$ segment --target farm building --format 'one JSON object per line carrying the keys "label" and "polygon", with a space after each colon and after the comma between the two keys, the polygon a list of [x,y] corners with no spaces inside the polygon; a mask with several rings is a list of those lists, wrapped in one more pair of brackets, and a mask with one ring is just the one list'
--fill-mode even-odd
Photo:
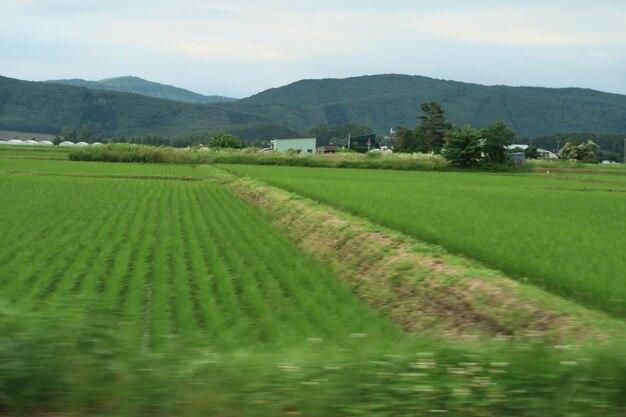
{"label": "farm building", "polygon": [[[550,160],[555,160],[559,157],[554,153],[544,149],[537,148],[537,152],[539,155],[539,159]],[[505,147],[507,150],[512,151],[519,150],[523,151],[527,150],[530,146],[523,144],[513,144]]]}
{"label": "farm building", "polygon": [[59,146],[75,146],[75,143],[68,141],[64,141],[60,143]]}
{"label": "farm building", "polygon": [[317,152],[317,138],[313,137],[296,137],[292,138],[275,138],[273,141],[273,151],[287,151],[292,150],[297,152],[313,154]]}

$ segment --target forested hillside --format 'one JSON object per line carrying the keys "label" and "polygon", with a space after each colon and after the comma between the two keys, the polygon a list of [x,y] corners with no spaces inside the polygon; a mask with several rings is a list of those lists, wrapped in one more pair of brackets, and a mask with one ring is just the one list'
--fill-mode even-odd
{"label": "forested hillside", "polygon": [[449,121],[460,125],[469,124],[475,127],[482,127],[500,119],[523,137],[529,138],[560,133],[578,132],[619,134],[626,132],[626,96],[578,88],[555,89],[528,87],[486,86],[407,75],[378,75],[339,79],[304,80],[262,92],[247,98],[226,103],[208,104],[190,104],[126,93],[39,82],[29,82],[0,77],[0,129],[57,134],[66,125],[79,129],[85,125],[99,136],[152,134],[176,138],[187,137],[194,132],[211,133],[226,131],[240,135],[244,139],[260,139],[305,133],[312,128],[327,125],[341,125],[350,123],[369,126],[373,132],[381,134],[393,127],[402,126],[415,127],[421,102],[436,101],[442,105]]}
{"label": "forested hillside", "polygon": [[102,136],[151,134],[178,137],[200,129],[210,133],[228,130],[235,127],[237,131],[250,132],[262,131],[268,137],[272,137],[278,132],[290,131],[281,126],[276,126],[267,118],[260,115],[243,113],[235,109],[218,107],[214,105],[191,104],[147,97],[141,95],[103,90],[97,90],[40,82],[30,82],[0,77],[0,129],[41,133],[57,134],[63,126],[70,126],[75,128],[88,127],[96,134]]}
{"label": "forested hillside", "polygon": [[566,132],[626,132],[626,96],[578,88],[559,89],[527,87],[488,86],[441,80],[418,76],[398,75],[378,75],[341,79],[303,80],[283,87],[271,89],[232,104],[241,110],[260,112],[263,108],[269,117],[275,118],[282,114],[288,114],[290,126],[301,130],[316,124],[336,124],[353,123],[369,125],[377,132],[383,132],[400,125],[414,127],[417,123],[416,116],[419,112],[419,104],[429,101],[436,101],[441,104],[451,122],[462,125],[468,123],[476,127],[482,127],[499,119],[515,130],[519,135],[527,137]]}
{"label": "forested hillside", "polygon": [[233,101],[236,99],[217,95],[212,95],[208,96],[200,94],[184,89],[172,86],[145,80],[138,77],[130,76],[125,76],[94,81],[90,81],[81,79],[71,79],[51,80],[47,82],[82,87],[93,89],[102,89],[139,94],[151,97],[160,98],[191,103],[196,103],[207,104]]}

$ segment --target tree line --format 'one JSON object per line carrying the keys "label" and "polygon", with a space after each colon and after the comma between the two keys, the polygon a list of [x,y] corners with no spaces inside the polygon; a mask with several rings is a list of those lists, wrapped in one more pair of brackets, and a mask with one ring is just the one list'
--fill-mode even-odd
{"label": "tree line", "polygon": [[[454,165],[469,167],[474,167],[483,164],[504,164],[507,160],[508,148],[516,137],[516,132],[511,129],[502,121],[497,121],[480,129],[475,129],[469,125],[457,126],[447,122],[445,118],[445,112],[438,102],[427,102],[420,105],[421,113],[417,117],[420,122],[415,128],[411,129],[404,127],[399,128],[394,144],[394,152],[416,152],[440,154]],[[604,153],[600,150],[600,146],[590,139],[584,141],[568,138],[558,152],[558,156],[562,159],[586,162],[596,162],[608,156],[612,160],[617,160],[617,155]],[[531,144],[524,152],[527,158],[534,159],[540,156],[537,147]]]}
{"label": "tree line", "polygon": [[491,163],[502,164],[507,160],[506,151],[506,146],[510,145],[517,134],[501,121],[497,121],[481,129],[474,129],[470,125],[456,126],[446,121],[445,112],[438,102],[426,102],[421,104],[421,113],[417,117],[420,122],[414,129],[399,127],[394,146],[394,152],[417,152],[441,154],[454,165],[470,167],[479,165],[481,163]]}

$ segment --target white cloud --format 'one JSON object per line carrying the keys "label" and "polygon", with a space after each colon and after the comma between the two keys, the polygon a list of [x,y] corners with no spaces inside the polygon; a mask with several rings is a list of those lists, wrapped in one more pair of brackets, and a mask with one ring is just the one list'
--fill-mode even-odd
{"label": "white cloud", "polygon": [[[442,0],[438,1],[320,0],[313,2],[278,0],[261,2],[249,0],[212,1],[30,0],[0,0],[4,20],[0,30],[0,47],[5,75],[37,79],[52,78],[49,68],[68,69],[64,77],[130,74],[147,77],[151,74],[167,77],[155,80],[183,85],[192,82],[206,93],[244,95],[301,78],[356,75],[380,72],[404,72],[482,82],[532,83],[548,85],[566,81],[582,85],[596,85],[603,79],[605,88],[626,93],[623,73],[612,67],[626,60],[626,6],[620,1],[596,1],[591,5],[585,1],[476,1]],[[554,76],[555,67],[567,67],[570,78]],[[51,51],[61,54],[66,62],[62,66],[51,59]],[[24,47],[32,52],[28,60],[24,59]]]}

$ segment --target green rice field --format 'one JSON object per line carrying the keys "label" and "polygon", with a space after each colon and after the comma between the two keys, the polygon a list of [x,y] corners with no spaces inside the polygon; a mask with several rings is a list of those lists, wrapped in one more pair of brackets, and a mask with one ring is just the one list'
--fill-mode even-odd
{"label": "green rice field", "polygon": [[[315,262],[264,220],[263,216],[234,195],[223,184],[233,178],[216,166],[78,162],[0,157],[0,415],[176,416],[388,416],[443,415],[465,417],[514,416],[623,416],[626,409],[626,357],[621,340],[581,346],[510,340],[441,340],[427,334],[408,334],[356,298],[326,266]],[[432,203],[419,202],[421,217],[441,218],[445,200],[456,194],[467,197],[472,191],[485,189],[483,203],[466,204],[466,211],[490,208],[512,177],[495,175],[435,174],[418,179],[419,173],[287,168],[237,166],[231,168],[340,206],[329,189],[355,204],[359,191],[373,190],[362,212],[347,204],[344,209],[364,215],[388,207],[378,223],[389,225],[389,203],[402,214],[402,203],[418,199],[406,190],[417,185]],[[539,184],[585,189],[582,183],[522,176],[513,190],[531,190]],[[464,195],[462,186],[442,193],[438,201],[434,189],[454,188],[452,178],[469,179]],[[381,176],[401,188],[394,200],[389,183],[374,181]],[[498,234],[479,218],[486,236]],[[566,195],[586,194],[572,189]],[[597,187],[620,187],[609,183]]]}
{"label": "green rice field", "polygon": [[36,146],[20,145],[16,146],[6,145],[0,145],[0,158],[13,158],[18,157],[32,159],[62,159],[67,160],[70,148],[66,148],[57,146]]}
{"label": "green rice field", "polygon": [[[321,338],[331,343],[350,339],[350,334],[359,333],[369,334],[380,340],[397,337],[399,332],[388,321],[376,317],[334,279],[266,224],[256,213],[218,184],[206,182],[107,178],[20,175],[0,174],[0,189],[4,212],[14,214],[0,218],[2,241],[0,286],[4,298],[29,310],[53,314],[64,309],[68,303],[97,303],[119,315],[124,334],[156,349],[173,337],[221,349],[248,348],[281,345],[287,347],[311,338]],[[161,168],[160,173],[187,175],[194,170],[186,167],[157,167],[121,166],[120,170],[152,172],[151,168]],[[93,172],[93,165],[73,166],[67,163],[69,171]]]}
{"label": "green rice field", "polygon": [[426,241],[441,245],[451,251],[470,256],[518,278],[526,279],[550,290],[619,316],[626,317],[626,258],[622,255],[626,250],[626,176],[608,175],[544,174],[498,174],[439,172],[435,173],[336,169],[326,169],[230,165],[229,169],[326,203]]}

